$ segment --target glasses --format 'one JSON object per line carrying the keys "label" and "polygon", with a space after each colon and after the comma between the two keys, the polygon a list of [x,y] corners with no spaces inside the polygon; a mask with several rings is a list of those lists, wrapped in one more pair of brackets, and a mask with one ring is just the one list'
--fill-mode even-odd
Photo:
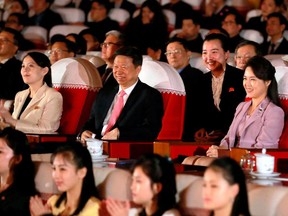
{"label": "glasses", "polygon": [[100,46],[101,48],[106,47],[104,48],[108,48],[113,45],[118,46],[121,44],[110,42],[103,42],[105,43],[101,43]]}
{"label": "glasses", "polygon": [[50,50],[48,51],[48,55],[56,54],[59,55],[63,53],[64,52],[70,52],[68,50],[64,50],[57,48],[58,49]]}
{"label": "glasses", "polygon": [[236,56],[236,60],[243,60],[247,61],[252,57],[250,56]]}
{"label": "glasses", "polygon": [[174,54],[177,55],[181,54],[182,52],[183,51],[179,49],[175,49],[175,50],[168,51],[164,53],[166,56],[170,56]]}
{"label": "glasses", "polygon": [[0,43],[6,44],[10,42],[10,43],[14,44],[14,42],[6,38],[0,38]]}
{"label": "glasses", "polygon": [[115,65],[114,63],[113,68],[113,70],[123,70],[121,71],[125,70],[124,71],[128,69],[129,67],[129,65]]}
{"label": "glasses", "polygon": [[222,25],[229,25],[236,24],[236,22],[234,21],[224,21],[223,20]]}

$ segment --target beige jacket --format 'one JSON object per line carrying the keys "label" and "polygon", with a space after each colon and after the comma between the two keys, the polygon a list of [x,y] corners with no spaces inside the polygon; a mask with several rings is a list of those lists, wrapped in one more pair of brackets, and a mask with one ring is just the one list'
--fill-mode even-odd
{"label": "beige jacket", "polygon": [[14,119],[18,119],[15,127],[16,129],[26,133],[51,133],[56,132],[59,127],[62,113],[63,109],[63,100],[62,96],[59,92],[52,88],[48,87],[45,83],[36,93],[21,115],[19,119],[18,118],[20,112],[24,103],[30,92],[29,89],[22,91],[17,93],[15,97],[14,110],[12,115]]}

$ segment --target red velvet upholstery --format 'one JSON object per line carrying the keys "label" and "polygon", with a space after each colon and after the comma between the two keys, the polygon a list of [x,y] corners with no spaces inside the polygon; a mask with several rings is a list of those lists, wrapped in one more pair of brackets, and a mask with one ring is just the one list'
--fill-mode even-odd
{"label": "red velvet upholstery", "polygon": [[164,108],[164,115],[162,121],[162,128],[158,136],[157,140],[181,140],[182,136],[183,128],[184,124],[185,102],[186,97],[185,94],[185,90],[183,82],[180,76],[176,70],[168,64],[163,62],[154,61],[149,59],[144,59],[141,71],[139,77],[141,81],[159,90],[163,96]]}
{"label": "red velvet upholstery", "polygon": [[276,78],[278,85],[278,89],[281,105],[281,106],[285,113],[285,119],[284,128],[282,134],[280,138],[279,144],[279,148],[288,148],[288,67],[282,66],[277,66],[276,68],[275,66],[276,72]]}
{"label": "red velvet upholstery", "polygon": [[53,87],[58,90],[62,94],[63,98],[63,112],[59,129],[59,133],[64,134],[74,134],[78,133],[80,129],[87,120],[89,116],[91,107],[97,93],[102,86],[101,78],[97,70],[92,63],[87,60],[79,58],[66,58],[56,62],[52,66],[52,77]]}

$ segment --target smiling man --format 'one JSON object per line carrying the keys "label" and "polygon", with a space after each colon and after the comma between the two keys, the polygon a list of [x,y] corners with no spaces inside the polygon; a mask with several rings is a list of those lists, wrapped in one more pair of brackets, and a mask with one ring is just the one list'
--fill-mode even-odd
{"label": "smiling man", "polygon": [[196,140],[220,140],[227,132],[232,121],[237,105],[245,99],[245,91],[242,83],[243,81],[243,71],[231,66],[227,64],[227,59],[229,58],[228,43],[228,38],[221,34],[212,33],[205,38],[203,45],[202,57],[205,65],[210,71],[204,75],[204,83],[205,113],[203,116],[204,127],[196,132],[195,137]]}
{"label": "smiling man", "polygon": [[132,47],[123,47],[116,51],[113,67],[113,75],[119,85],[113,88],[102,88],[97,96],[92,108],[89,120],[87,121],[82,130],[81,139],[84,142],[86,138],[95,137],[110,140],[150,140],[152,141],[157,138],[162,126],[163,108],[163,102],[161,94],[155,89],[141,82],[138,77],[141,69],[142,61],[143,61],[141,52],[137,49]]}

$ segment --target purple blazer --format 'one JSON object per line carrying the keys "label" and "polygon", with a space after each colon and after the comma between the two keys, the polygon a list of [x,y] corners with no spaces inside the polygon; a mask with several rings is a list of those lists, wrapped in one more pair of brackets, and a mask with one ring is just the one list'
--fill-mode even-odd
{"label": "purple blazer", "polygon": [[233,121],[226,136],[222,140],[220,146],[228,148],[232,147],[249,148],[278,148],[278,142],[282,132],[284,125],[284,113],[282,109],[274,104],[266,97],[260,104],[257,109],[253,113],[251,117],[246,120],[246,124],[242,131],[240,132],[239,137],[240,141],[239,146],[236,146],[235,139],[238,132],[238,127],[241,120],[246,115],[250,105],[251,105],[251,101],[245,102],[240,103],[237,108],[234,117]]}

